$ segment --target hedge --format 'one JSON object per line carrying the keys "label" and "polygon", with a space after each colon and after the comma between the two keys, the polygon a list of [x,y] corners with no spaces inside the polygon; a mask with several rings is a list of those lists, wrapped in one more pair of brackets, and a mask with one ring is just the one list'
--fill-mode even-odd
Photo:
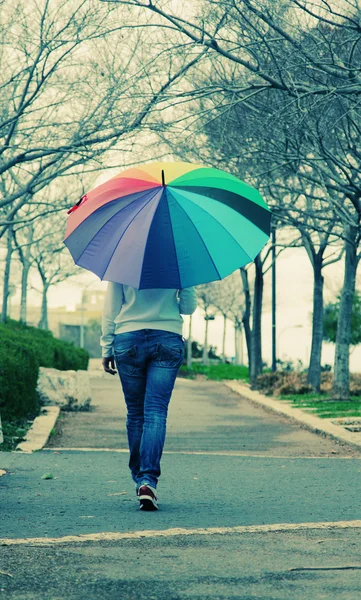
{"label": "hedge", "polygon": [[40,407],[36,392],[36,389],[40,366],[55,368],[61,370],[86,370],[88,366],[89,356],[88,352],[75,346],[71,343],[54,338],[52,332],[25,325],[21,322],[8,319],[5,323],[0,323],[0,414],[5,419],[11,417],[32,417],[39,414]]}
{"label": "hedge", "polygon": [[40,407],[36,393],[37,380],[39,371],[39,361],[37,356],[33,349],[25,343],[21,343],[17,340],[7,339],[5,345],[1,334],[0,355],[0,412],[2,419],[6,419],[10,417],[28,417],[36,416],[39,412]]}

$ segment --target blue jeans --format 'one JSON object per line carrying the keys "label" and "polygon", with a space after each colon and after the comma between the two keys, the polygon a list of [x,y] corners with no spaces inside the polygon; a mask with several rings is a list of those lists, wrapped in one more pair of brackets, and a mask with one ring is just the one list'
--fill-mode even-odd
{"label": "blue jeans", "polygon": [[129,466],[133,480],[138,488],[143,481],[156,488],[161,471],[160,464],[166,433],[166,423],[168,407],[178,370],[183,361],[184,353],[184,341],[181,335],[161,330],[146,329],[123,333],[115,336],[113,346],[115,361],[122,386],[127,408],[127,419],[126,423],[130,455]]}

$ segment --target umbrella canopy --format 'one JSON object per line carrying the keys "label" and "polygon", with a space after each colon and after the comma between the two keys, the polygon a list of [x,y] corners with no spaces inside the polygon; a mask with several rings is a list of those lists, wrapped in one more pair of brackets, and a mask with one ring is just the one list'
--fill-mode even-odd
{"label": "umbrella canopy", "polygon": [[138,289],[157,288],[167,288],[178,289],[222,279],[254,259],[270,237],[270,211],[258,191],[232,175],[217,169],[181,162],[170,163],[156,162],[126,170],[88,193],[70,210],[64,242],[68,248],[76,264],[98,275],[101,280],[123,283]]}

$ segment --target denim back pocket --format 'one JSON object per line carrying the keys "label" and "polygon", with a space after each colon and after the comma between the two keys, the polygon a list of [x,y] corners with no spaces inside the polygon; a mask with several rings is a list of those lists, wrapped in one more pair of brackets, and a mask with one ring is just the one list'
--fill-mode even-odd
{"label": "denim back pocket", "polygon": [[182,346],[178,345],[170,345],[162,343],[159,343],[158,348],[158,362],[160,366],[167,368],[173,368],[180,367],[183,361],[184,355],[184,346],[182,342]]}
{"label": "denim back pocket", "polygon": [[134,344],[134,346],[123,348],[125,347],[114,347],[114,352],[115,360],[117,365],[118,371],[125,373],[132,374],[135,370],[137,365],[136,364],[137,348]]}

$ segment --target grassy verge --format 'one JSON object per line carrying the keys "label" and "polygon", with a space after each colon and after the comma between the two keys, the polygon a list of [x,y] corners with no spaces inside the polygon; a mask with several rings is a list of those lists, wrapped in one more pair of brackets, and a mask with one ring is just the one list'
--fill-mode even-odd
{"label": "grassy verge", "polygon": [[[260,379],[259,391],[278,400],[289,402],[294,407],[299,408],[310,414],[314,414],[321,418],[329,419],[361,417],[361,395],[352,395],[352,391],[355,387],[355,381],[351,390],[350,400],[346,402],[332,400],[327,390],[320,394],[314,394],[307,391],[307,385],[301,381],[307,376],[295,373],[290,374],[279,372],[275,374],[266,369]],[[208,365],[197,363],[192,363],[192,369],[188,369],[185,364],[181,367],[179,376],[194,379],[199,375],[203,375],[206,379],[220,381],[229,379],[240,380],[249,383],[249,373],[247,367],[221,363]],[[289,388],[295,388],[291,393],[283,394],[275,388],[280,381]],[[324,375],[325,383],[329,382],[329,390],[332,377],[331,373]],[[263,385],[265,380],[268,385]],[[303,388],[303,392],[298,391]]]}
{"label": "grassy verge", "polygon": [[192,369],[188,369],[186,365],[182,365],[180,369],[180,376],[193,379],[198,375],[204,375],[207,379],[220,381],[224,379],[237,379],[244,380],[248,382],[249,378],[248,373],[248,368],[244,366],[240,366],[231,364],[224,364],[224,363],[209,365],[205,365],[198,363],[192,363]]}
{"label": "grassy verge", "polygon": [[340,418],[361,417],[361,400],[360,396],[350,396],[350,401],[335,401],[323,394],[294,394],[290,395],[281,395],[276,399],[290,401],[294,407],[299,408],[309,413],[314,414],[321,418],[335,419]]}
{"label": "grassy verge", "polygon": [[0,451],[12,451],[16,448],[19,443],[25,439],[27,432],[31,428],[32,422],[27,419],[17,419],[13,419],[7,420],[2,419],[2,426],[4,442],[0,446]]}

